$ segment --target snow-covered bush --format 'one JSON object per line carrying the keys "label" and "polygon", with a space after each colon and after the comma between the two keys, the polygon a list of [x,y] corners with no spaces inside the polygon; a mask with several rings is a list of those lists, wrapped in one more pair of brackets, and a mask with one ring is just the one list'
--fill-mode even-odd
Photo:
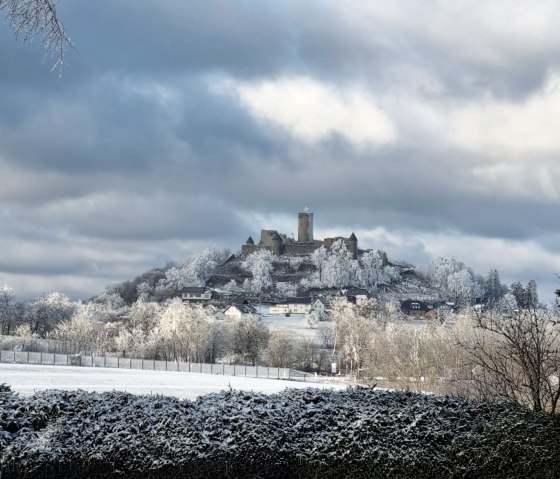
{"label": "snow-covered bush", "polygon": [[3,384],[0,388],[0,475],[14,479],[29,477],[63,477],[67,479],[114,477],[140,478],[187,477],[196,479],[222,477],[288,477],[311,478],[364,477],[424,479],[438,477],[491,477],[495,479],[517,477],[557,478],[560,470],[558,447],[560,423],[556,417],[532,412],[512,404],[494,404],[405,392],[378,391],[368,388],[351,388],[341,391],[309,389],[294,389],[271,395],[230,390],[201,397],[194,402],[161,396],[139,396],[118,392],[98,394],[81,391],[55,391],[39,392],[30,397],[19,397]]}

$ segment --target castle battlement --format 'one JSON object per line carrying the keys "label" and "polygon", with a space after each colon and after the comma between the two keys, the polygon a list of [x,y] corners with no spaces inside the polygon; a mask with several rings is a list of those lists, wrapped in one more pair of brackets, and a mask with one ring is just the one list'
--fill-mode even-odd
{"label": "castle battlement", "polygon": [[342,237],[326,238],[323,240],[314,240],[313,235],[313,214],[306,209],[298,214],[298,237],[297,241],[275,230],[261,230],[261,235],[259,243],[255,244],[251,236],[241,248],[241,254],[250,254],[260,250],[268,250],[277,256],[285,255],[302,256],[311,254],[316,250],[323,246],[328,249],[338,240],[341,240],[356,260],[358,249],[358,240],[353,232],[348,238]]}

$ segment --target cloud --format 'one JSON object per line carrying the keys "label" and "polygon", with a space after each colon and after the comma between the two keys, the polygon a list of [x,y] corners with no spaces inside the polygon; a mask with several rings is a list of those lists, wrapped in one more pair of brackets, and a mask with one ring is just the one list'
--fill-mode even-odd
{"label": "cloud", "polygon": [[499,155],[520,153],[543,154],[551,154],[560,152],[560,140],[556,127],[560,122],[560,112],[556,106],[560,101],[560,74],[556,72],[550,74],[547,81],[540,90],[519,101],[503,100],[491,98],[483,98],[478,102],[472,102],[450,109],[450,141],[460,148]]}
{"label": "cloud", "polygon": [[[0,62],[7,67],[0,78],[0,211],[3,250],[11,253],[0,261],[0,279],[33,294],[51,282],[52,288],[94,294],[106,283],[124,279],[214,243],[234,248],[266,226],[293,233],[298,210],[307,205],[315,212],[317,235],[348,234],[355,230],[363,246],[386,249],[390,256],[421,263],[449,249],[468,264],[470,255],[483,273],[493,264],[523,281],[557,266],[556,225],[560,222],[557,114],[560,41],[557,19],[560,8],[555,1],[448,2],[399,0],[392,2],[289,1],[233,4],[135,0],[96,3],[76,0],[60,3],[60,13],[80,53],[71,52],[62,79],[51,72],[40,45],[16,43],[7,27],[0,31]],[[524,260],[513,270],[508,250]]]}
{"label": "cloud", "polygon": [[220,78],[211,82],[217,92],[227,93],[239,99],[242,105],[248,109],[255,118],[262,122],[275,124],[285,129],[300,140],[314,143],[337,133],[358,147],[362,144],[383,144],[395,142],[397,135],[395,127],[388,116],[379,108],[374,99],[368,92],[356,87],[337,88],[306,77],[287,77],[273,80],[254,83],[236,81],[230,78]]}

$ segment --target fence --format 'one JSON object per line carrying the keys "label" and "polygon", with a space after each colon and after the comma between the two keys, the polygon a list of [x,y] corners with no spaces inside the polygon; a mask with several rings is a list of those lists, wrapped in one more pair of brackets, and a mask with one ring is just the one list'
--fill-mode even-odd
{"label": "fence", "polygon": [[83,353],[91,355],[96,354],[101,355],[101,353],[95,345],[83,342],[68,341],[35,337],[27,337],[3,335],[0,334],[0,350],[14,350],[36,352],[64,354]]}
{"label": "fence", "polygon": [[53,365],[131,369],[136,369],[162,371],[173,371],[195,373],[214,374],[232,376],[301,381],[322,381],[328,379],[293,369],[262,366],[235,365],[181,362],[176,362],[159,360],[126,358],[88,355],[75,355],[39,352],[19,351],[8,351],[0,350],[0,363],[19,363],[35,365]]}

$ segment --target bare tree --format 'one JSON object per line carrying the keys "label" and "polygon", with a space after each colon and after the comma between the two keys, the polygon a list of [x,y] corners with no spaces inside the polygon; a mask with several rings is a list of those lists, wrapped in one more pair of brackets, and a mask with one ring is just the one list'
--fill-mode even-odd
{"label": "bare tree", "polygon": [[0,0],[0,11],[4,11],[7,23],[13,28],[16,38],[22,37],[24,42],[30,42],[37,37],[40,37],[47,53],[58,57],[53,69],[57,67],[62,68],[65,60],[65,56],[68,48],[74,48],[72,43],[66,32],[63,24],[59,19],[57,13],[57,8],[58,0]]}
{"label": "bare tree", "polygon": [[6,285],[2,288],[0,288],[0,334],[10,334],[14,328],[16,315],[15,310],[15,296],[13,293],[11,288]]}
{"label": "bare tree", "polygon": [[266,364],[273,367],[290,367],[294,361],[295,345],[296,339],[291,331],[284,329],[275,329],[270,334],[268,344],[266,349],[264,350],[263,355]]}
{"label": "bare tree", "polygon": [[261,353],[267,345],[269,337],[269,332],[267,327],[256,317],[246,317],[234,321],[231,326],[231,340],[233,352],[238,355],[244,362],[248,362],[255,365]]}
{"label": "bare tree", "polygon": [[475,334],[467,344],[463,344],[469,354],[470,381],[475,393],[482,398],[509,400],[529,407],[535,411],[543,411],[556,412],[560,395],[560,324],[550,311],[543,309],[530,308],[505,312],[491,311],[474,317]]}

